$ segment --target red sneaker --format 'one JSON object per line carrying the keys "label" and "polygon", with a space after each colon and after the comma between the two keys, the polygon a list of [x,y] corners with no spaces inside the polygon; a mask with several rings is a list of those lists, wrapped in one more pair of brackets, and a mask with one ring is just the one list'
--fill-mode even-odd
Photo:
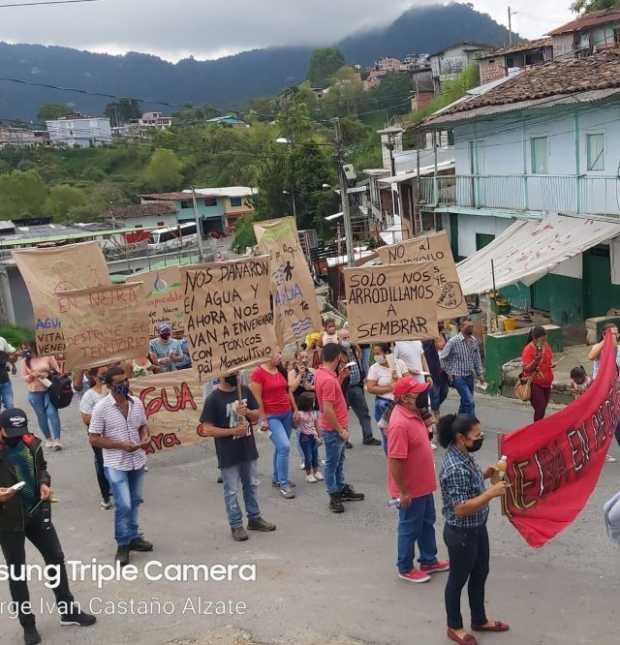
{"label": "red sneaker", "polygon": [[418,583],[423,583],[428,582],[431,578],[429,574],[425,572],[414,568],[407,573],[399,573],[399,578],[400,578],[409,582]]}
{"label": "red sneaker", "polygon": [[436,563],[428,565],[424,564],[420,565],[420,570],[425,573],[429,574],[442,572],[446,572],[450,570],[450,565],[449,561],[437,561]]}

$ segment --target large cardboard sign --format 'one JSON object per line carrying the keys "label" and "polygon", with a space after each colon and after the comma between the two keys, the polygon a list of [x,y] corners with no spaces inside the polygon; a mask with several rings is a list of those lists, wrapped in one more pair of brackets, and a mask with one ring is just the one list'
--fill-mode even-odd
{"label": "large cardboard sign", "polygon": [[67,292],[58,293],[59,318],[62,323],[65,342],[64,354],[66,367],[70,369],[95,367],[115,361],[123,361],[146,355],[150,336],[150,327],[143,300],[143,285],[139,283],[129,283]]}
{"label": "large cardboard sign", "polygon": [[617,376],[615,340],[609,332],[602,355],[600,368],[591,386],[578,398],[561,410],[544,419],[502,436],[500,447],[501,454],[507,457],[507,478],[511,484],[503,501],[504,510],[514,526],[531,547],[541,547],[570,525],[584,508],[598,481],[620,417],[620,394]]}
{"label": "large cardboard sign", "polygon": [[32,248],[13,251],[13,256],[28,290],[33,307],[35,332],[38,350],[41,355],[62,355],[65,351],[65,338],[61,317],[59,293],[67,291],[83,289],[111,284],[107,265],[100,247],[95,241],[52,248]]}
{"label": "large cardboard sign", "polygon": [[199,432],[199,419],[203,404],[202,387],[194,370],[188,369],[178,371],[151,375],[130,380],[133,395],[139,397],[144,405],[151,435],[151,441],[146,453],[156,454],[167,452],[171,449],[180,446],[191,445],[205,439]]}
{"label": "large cardboard sign", "polygon": [[155,338],[158,334],[158,324],[162,321],[169,322],[173,331],[183,331],[184,323],[184,287],[180,266],[175,266],[139,274],[133,277],[144,283],[143,289],[145,304],[151,327],[151,336]]}
{"label": "large cardboard sign", "polygon": [[276,332],[278,340],[282,346],[297,341],[301,343],[309,332],[322,330],[322,321],[314,284],[308,266],[307,261],[299,243],[298,232],[294,218],[288,217],[279,219],[258,222],[253,225],[260,252],[271,256],[272,284]]}
{"label": "large cardboard sign", "polygon": [[411,239],[395,244],[378,248],[377,252],[383,263],[388,265],[408,263],[431,262],[436,264],[435,274],[441,275],[442,287],[438,294],[438,320],[444,320],[468,315],[468,308],[461,287],[447,232],[443,231]]}
{"label": "large cardboard sign", "polygon": [[438,280],[434,275],[434,265],[430,263],[419,264],[350,268],[344,269],[344,274],[349,328],[353,341],[360,343],[367,343],[430,338],[438,336],[437,319],[437,292],[441,288]]}
{"label": "large cardboard sign", "polygon": [[235,261],[207,264],[197,268],[182,269],[185,298],[184,302],[185,328],[190,347],[193,366],[197,371],[200,382],[244,369],[268,360],[276,345],[276,340],[270,301],[271,291],[270,259],[267,255]]}

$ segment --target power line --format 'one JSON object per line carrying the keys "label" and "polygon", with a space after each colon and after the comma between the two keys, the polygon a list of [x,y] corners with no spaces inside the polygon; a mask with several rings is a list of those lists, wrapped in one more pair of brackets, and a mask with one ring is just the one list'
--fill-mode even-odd
{"label": "power line", "polygon": [[28,7],[32,6],[55,5],[84,3],[86,3],[101,1],[102,0],[49,0],[47,1],[43,1],[28,3],[22,3],[6,4],[0,5],[0,9],[3,8],[7,8]]}

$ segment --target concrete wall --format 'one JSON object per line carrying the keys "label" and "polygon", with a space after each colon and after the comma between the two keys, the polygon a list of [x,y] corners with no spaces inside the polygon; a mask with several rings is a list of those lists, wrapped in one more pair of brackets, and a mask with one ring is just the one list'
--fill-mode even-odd
{"label": "concrete wall", "polygon": [[459,215],[458,220],[458,240],[459,256],[466,257],[473,255],[476,251],[476,233],[497,235],[498,236],[512,224],[514,220],[506,218],[502,218],[486,216],[463,215]]}

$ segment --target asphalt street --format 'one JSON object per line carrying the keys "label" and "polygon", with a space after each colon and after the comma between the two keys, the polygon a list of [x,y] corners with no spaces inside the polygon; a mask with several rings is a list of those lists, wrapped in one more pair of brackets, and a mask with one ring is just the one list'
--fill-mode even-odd
{"label": "asphalt street", "polygon": [[[270,482],[271,444],[263,434],[259,442],[260,501],[264,517],[278,525],[273,534],[251,534],[248,543],[233,543],[226,521],[221,486],[216,483],[217,472],[213,444],[182,449],[150,459],[140,520],[146,537],[156,543],[154,554],[134,554],[131,562],[142,568],[151,559],[165,564],[256,565],[256,581],[188,582],[146,580],[142,570],[136,581],[107,582],[100,590],[92,580],[74,580],[71,588],[84,609],[98,612],[98,625],[88,629],[61,627],[54,613],[45,604],[38,624],[45,642],[51,645],[126,644],[228,645],[244,643],[431,645],[446,643],[443,598],[445,574],[437,574],[428,585],[412,585],[397,579],[395,566],[396,512],[386,507],[385,458],[382,449],[362,446],[358,422],[351,420],[354,449],[347,452],[346,472],[350,484],[367,495],[364,502],[347,505],[347,513],[337,516],[329,513],[324,485],[303,482],[296,453],[291,470],[299,494],[295,500],[282,500]],[[605,465],[600,481],[587,506],[575,523],[542,550],[531,549],[494,506],[489,521],[492,555],[487,601],[489,616],[511,623],[509,634],[480,636],[480,644],[518,645],[613,644],[618,642],[617,608],[620,594],[618,549],[609,543],[602,522],[601,505],[620,488],[620,463]],[[113,512],[100,509],[92,456],[75,404],[62,412],[65,450],[47,455],[58,502],[54,507],[54,519],[68,561],[113,563]],[[483,466],[497,461],[496,434],[525,425],[531,418],[530,407],[510,400],[479,397],[477,412],[488,436],[478,458]],[[0,581],[0,645],[22,642],[18,623],[7,614],[8,585]],[[43,598],[50,605],[54,596],[38,582],[31,583],[31,597],[36,609]],[[25,407],[33,424],[34,416],[25,399],[25,390],[17,377],[15,385],[17,403]],[[437,528],[440,556],[446,556],[439,516]],[[39,555],[29,548],[29,562],[40,562]],[[452,394],[444,410],[455,409]],[[463,597],[464,615],[468,623],[467,600]],[[620,450],[614,445],[610,452],[620,458]],[[438,464],[443,451],[435,452]]]}

